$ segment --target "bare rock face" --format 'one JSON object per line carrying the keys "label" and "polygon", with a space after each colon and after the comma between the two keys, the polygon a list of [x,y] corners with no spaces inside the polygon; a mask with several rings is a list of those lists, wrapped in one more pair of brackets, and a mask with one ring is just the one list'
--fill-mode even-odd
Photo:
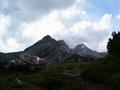
{"label": "bare rock face", "polygon": [[66,43],[62,40],[63,41],[57,41],[49,36],[48,34],[47,36],[46,36],[41,40],[36,43],[30,47],[26,49],[25,50],[24,52],[30,53],[32,55],[38,56],[42,58],[44,58],[45,61],[49,64],[62,62],[63,58],[65,57],[66,53],[69,53],[69,48]]}
{"label": "bare rock face", "polygon": [[45,61],[43,59],[37,56],[34,56],[28,53],[24,53],[20,54],[20,57],[21,61],[27,64],[36,65],[40,65]]}
{"label": "bare rock face", "polygon": [[10,68],[11,67],[15,68],[18,67],[29,67],[30,70],[33,71],[38,68],[43,67],[41,66],[46,66],[47,63],[46,62],[45,63],[43,59],[37,56],[30,55],[29,53],[22,53],[21,55],[20,53],[19,59],[13,60],[10,61],[6,66],[6,68]]}
{"label": "bare rock face", "polygon": [[61,50],[63,51],[70,52],[69,46],[66,44],[64,40],[59,40],[58,42]]}
{"label": "bare rock face", "polygon": [[103,58],[107,55],[99,52],[94,51],[89,48],[84,44],[83,43],[78,45],[73,49],[73,53],[74,53],[81,56],[86,57],[97,59]]}
{"label": "bare rock face", "polygon": [[0,64],[1,62],[6,64],[7,63],[6,67],[13,66],[26,66],[26,65],[31,67],[31,71],[32,70],[37,67],[40,66],[42,66],[46,64],[49,65],[62,62],[66,60],[67,62],[67,60],[78,61],[85,58],[82,57],[89,57],[89,58],[91,57],[99,59],[100,58],[105,57],[105,54],[99,53],[90,49],[85,45],[83,44],[77,45],[74,49],[70,49],[68,45],[63,41],[65,40],[60,40],[58,41],[51,37],[51,36],[48,35],[44,37],[40,40],[31,46],[27,48],[23,51],[10,53],[0,53]]}
{"label": "bare rock face", "polygon": [[44,38],[33,45],[29,47],[17,55],[17,57],[12,59],[11,57],[11,59],[6,66],[7,68],[13,66],[11,67],[24,66],[30,66],[30,69],[33,70],[37,67],[43,66],[47,64],[48,65],[54,64],[57,63],[62,62],[66,56],[67,56],[70,51],[69,47],[68,46],[63,40],[57,41],[49,36],[50,35],[45,36]]}

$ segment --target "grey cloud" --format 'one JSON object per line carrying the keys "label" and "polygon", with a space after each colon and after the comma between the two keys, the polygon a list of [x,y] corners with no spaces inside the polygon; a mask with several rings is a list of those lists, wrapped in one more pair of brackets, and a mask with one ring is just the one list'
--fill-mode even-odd
{"label": "grey cloud", "polygon": [[79,35],[72,35],[71,33],[63,34],[65,32],[61,33],[57,34],[59,33],[57,33],[52,36],[56,38],[59,40],[65,40],[65,41],[71,48],[75,47],[75,45],[87,42],[87,40],[88,42],[87,37],[83,37],[78,34]]}
{"label": "grey cloud", "polygon": [[5,15],[10,16],[11,20],[11,25],[7,28],[5,32],[7,33],[2,34],[2,36],[0,38],[4,41],[6,41],[7,38],[12,37],[16,38],[20,43],[24,41],[25,40],[21,37],[20,33],[21,29],[20,31],[19,29],[21,25],[21,23],[25,22],[32,21],[39,18],[44,15],[46,15],[53,10],[63,9],[68,7],[72,5],[73,5],[76,0],[0,0],[0,14],[1,14]]}
{"label": "grey cloud", "polygon": [[[69,46],[73,48],[74,47],[78,44],[83,43],[84,43],[89,47],[94,50],[98,51],[100,49],[99,46],[99,45],[112,33],[108,30],[103,31],[105,30],[102,31],[100,30],[96,31],[92,30],[92,28],[88,28],[84,30],[85,32],[85,36],[81,35],[84,34],[79,32],[75,34],[72,34],[72,33],[68,31],[68,33],[64,33],[64,32],[57,34],[54,35],[54,37],[56,37],[58,39],[62,39],[66,41]],[[105,49],[107,47],[103,46],[102,49]]]}
{"label": "grey cloud", "polygon": [[[36,20],[41,17],[45,15],[46,15],[53,10],[61,10],[73,5],[76,1],[77,0],[0,0],[0,14],[2,14],[7,15],[11,17],[11,25],[7,28],[6,33],[5,33],[1,36],[2,42],[6,43],[7,38],[11,37],[15,38],[15,39],[18,43],[21,46],[19,50],[22,50],[34,42],[29,39],[25,38],[20,34],[21,28],[21,23]],[[83,43],[87,43],[91,45],[91,43],[94,44],[93,46],[97,47],[100,42],[105,39],[107,35],[108,37],[108,32],[100,31],[94,31],[90,30],[92,28],[87,28],[88,30],[85,30],[85,32],[86,36],[82,36],[79,32],[74,35],[71,33],[64,34],[64,32],[60,33],[58,33],[54,35],[53,36],[58,39],[64,39],[70,46],[71,47],[75,46],[75,44]],[[79,14],[75,16],[70,19],[66,20],[64,17],[62,18],[59,16],[58,20],[66,27],[64,28],[68,28],[72,27],[73,24],[79,21],[83,20],[87,18],[87,16]],[[80,6],[82,5],[79,5],[76,7],[80,9],[81,8]],[[96,17],[91,18],[94,19],[98,17]],[[89,14],[88,15],[89,17]]]}
{"label": "grey cloud", "polygon": [[39,17],[50,12],[51,10],[62,9],[66,8],[71,5],[75,3],[74,2],[77,0],[58,0],[60,1],[56,0],[0,0],[0,2],[3,4],[0,4],[0,12],[2,12],[2,14],[9,15],[10,15],[15,18],[18,19],[20,19],[24,21],[29,21]]}

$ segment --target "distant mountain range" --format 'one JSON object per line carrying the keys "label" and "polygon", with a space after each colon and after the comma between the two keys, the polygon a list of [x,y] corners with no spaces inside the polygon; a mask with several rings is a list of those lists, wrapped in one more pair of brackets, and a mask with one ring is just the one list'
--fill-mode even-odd
{"label": "distant mountain range", "polygon": [[22,54],[29,53],[30,55],[37,56],[44,59],[47,63],[52,64],[62,62],[67,59],[73,59],[75,58],[76,60],[80,60],[84,58],[84,57],[97,59],[103,58],[108,54],[106,53],[100,53],[92,50],[87,47],[86,45],[82,44],[77,45],[76,47],[72,49],[66,44],[64,40],[60,40],[58,41],[51,37],[51,36],[48,35],[44,37],[40,40],[31,46],[27,48],[23,51],[10,53],[2,53],[1,51],[0,56],[0,62],[3,63],[7,63],[12,60],[20,59],[20,55]]}

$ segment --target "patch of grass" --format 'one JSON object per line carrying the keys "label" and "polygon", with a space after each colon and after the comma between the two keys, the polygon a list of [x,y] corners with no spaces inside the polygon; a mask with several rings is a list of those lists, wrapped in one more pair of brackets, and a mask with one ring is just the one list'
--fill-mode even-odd
{"label": "patch of grass", "polygon": [[[79,87],[78,83],[73,79],[75,78],[68,78],[60,75],[60,72],[63,70],[69,70],[80,69],[86,67],[89,63],[85,62],[87,63],[81,62],[83,63],[79,62],[72,62],[70,63],[58,64],[50,66],[50,67],[45,68],[41,70],[35,71],[37,72],[25,73],[20,71],[20,72],[16,70],[12,71],[5,70],[1,69],[0,72],[0,89],[3,90],[10,90],[9,83],[13,80],[17,78],[21,80],[26,82],[27,83],[23,89],[21,90],[34,90],[47,89],[45,90],[49,89],[54,90],[60,89],[65,90],[73,90],[75,88]],[[82,89],[82,84],[81,87]]]}
{"label": "patch of grass", "polygon": [[[0,70],[0,89],[3,90],[10,90],[9,83],[16,78],[20,79],[21,80],[26,82],[26,84],[24,88],[21,90],[60,90],[58,89],[67,90],[89,90],[89,88],[90,87],[94,87],[98,83],[100,83],[106,85],[112,89],[110,90],[119,90],[120,88],[120,65],[118,62],[120,61],[115,61],[119,59],[117,58],[113,58],[109,57],[104,60],[98,61],[76,62],[56,64],[48,67],[41,70],[40,70],[33,72],[27,73],[16,71],[16,70],[14,71]],[[73,72],[76,71],[76,70],[81,73],[81,75],[76,77],[71,77],[63,75],[62,74],[64,70],[66,72],[69,71]],[[87,81],[82,80],[81,78],[85,79]],[[92,82],[88,84],[87,82]],[[90,89],[93,90],[97,90],[95,89]],[[103,90],[107,90],[105,89],[100,89]],[[88,88],[88,89],[84,89],[87,88]],[[95,82],[95,85],[94,84]]]}
{"label": "patch of grass", "polygon": [[82,77],[94,82],[103,83],[104,83],[104,84],[109,86],[111,90],[119,90],[120,88],[120,61],[118,57],[109,57],[107,58],[102,62],[95,64],[91,65],[82,72]]}

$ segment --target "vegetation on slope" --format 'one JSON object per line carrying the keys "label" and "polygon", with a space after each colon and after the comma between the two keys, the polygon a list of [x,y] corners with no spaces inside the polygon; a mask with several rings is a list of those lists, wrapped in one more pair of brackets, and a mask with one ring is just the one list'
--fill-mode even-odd
{"label": "vegetation on slope", "polygon": [[16,78],[21,80],[25,82],[25,83],[24,87],[21,87],[22,90],[61,90],[59,89],[64,90],[98,90],[97,88],[99,88],[99,90],[103,90],[107,90],[105,86],[99,83],[92,82],[84,79],[81,76],[81,72],[87,69],[88,67],[89,66],[94,64],[97,62],[91,62],[91,64],[88,62],[70,62],[72,63],[67,63],[54,65],[43,69],[38,71],[32,72],[25,72],[13,71],[9,71],[1,70],[0,73],[0,86],[1,90],[9,90],[14,88],[10,86],[11,82],[16,79]]}
{"label": "vegetation on slope", "polygon": [[120,90],[120,32],[113,32],[112,35],[113,36],[109,39],[107,47],[108,51],[108,55],[103,62],[98,64],[93,64],[95,65],[91,66],[87,69],[82,72],[82,76],[87,79],[97,82],[100,82],[104,84],[109,86],[111,90]]}

